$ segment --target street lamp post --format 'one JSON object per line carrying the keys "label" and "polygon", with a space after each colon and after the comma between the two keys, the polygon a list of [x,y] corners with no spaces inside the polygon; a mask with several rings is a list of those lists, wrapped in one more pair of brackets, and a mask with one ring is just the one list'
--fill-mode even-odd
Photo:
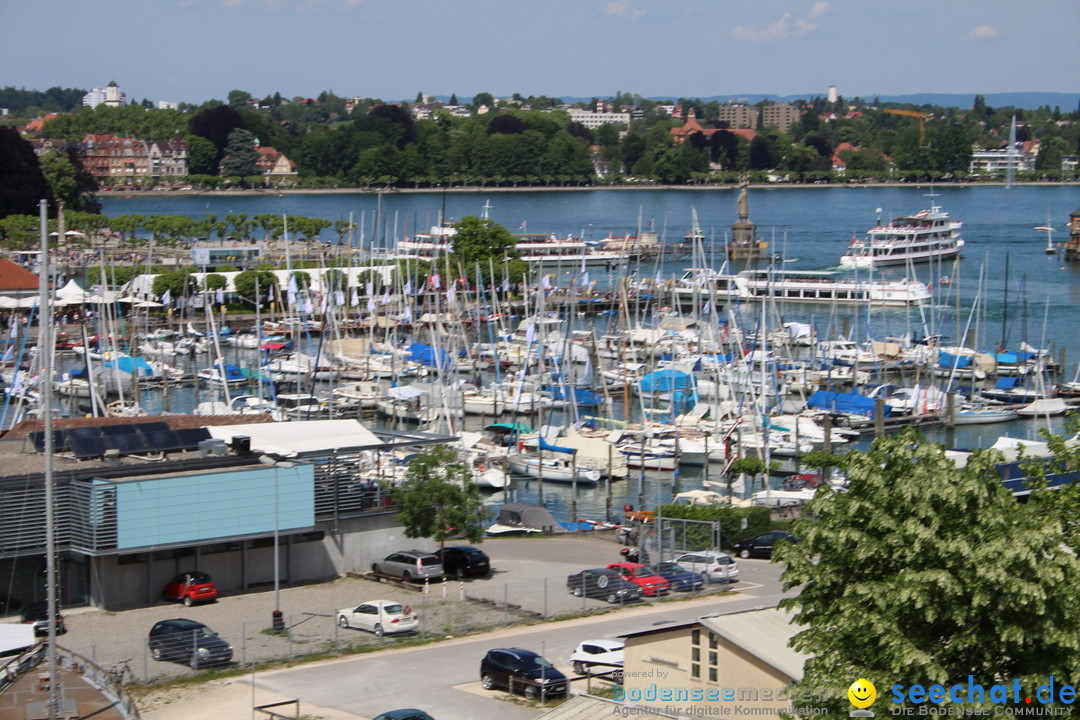
{"label": "street lamp post", "polygon": [[279,547],[279,468],[293,468],[296,463],[277,460],[267,455],[262,455],[259,459],[260,463],[272,467],[274,472],[274,517],[273,550],[274,600],[274,609],[272,613],[272,630],[279,633],[284,631],[285,625],[282,612],[280,608],[280,570]]}

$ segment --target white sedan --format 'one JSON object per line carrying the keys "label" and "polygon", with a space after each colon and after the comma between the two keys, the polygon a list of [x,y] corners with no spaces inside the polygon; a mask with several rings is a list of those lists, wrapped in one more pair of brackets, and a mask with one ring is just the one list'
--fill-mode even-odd
{"label": "white sedan", "polygon": [[575,673],[579,675],[589,674],[590,668],[594,666],[602,666],[601,672],[609,672],[616,669],[622,669],[624,662],[624,643],[618,640],[604,639],[582,641],[571,654],[570,659]]}
{"label": "white sedan", "polygon": [[338,610],[336,614],[338,625],[343,628],[355,628],[369,631],[380,637],[386,634],[409,632],[419,627],[419,619],[410,606],[388,600],[373,600],[361,604],[356,607]]}

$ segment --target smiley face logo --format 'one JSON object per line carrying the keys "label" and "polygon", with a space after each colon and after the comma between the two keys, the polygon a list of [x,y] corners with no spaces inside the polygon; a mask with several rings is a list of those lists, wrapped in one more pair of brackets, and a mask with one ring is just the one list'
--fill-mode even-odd
{"label": "smiley face logo", "polygon": [[876,690],[873,684],[864,678],[861,678],[852,683],[848,690],[848,697],[851,704],[860,709],[864,709],[872,705],[876,698]]}

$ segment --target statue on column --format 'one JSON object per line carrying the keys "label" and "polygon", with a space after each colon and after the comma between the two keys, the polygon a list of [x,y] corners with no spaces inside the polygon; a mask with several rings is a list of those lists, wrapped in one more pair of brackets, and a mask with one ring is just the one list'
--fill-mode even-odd
{"label": "statue on column", "polygon": [[749,178],[745,175],[740,177],[739,183],[740,193],[737,200],[737,213],[739,218],[743,219],[747,218],[749,214],[748,205],[748,196]]}

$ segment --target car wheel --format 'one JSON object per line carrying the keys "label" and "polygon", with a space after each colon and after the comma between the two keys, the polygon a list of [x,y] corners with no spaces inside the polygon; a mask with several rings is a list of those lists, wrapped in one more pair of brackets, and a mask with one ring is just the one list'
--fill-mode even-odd
{"label": "car wheel", "polygon": [[382,625],[377,623],[373,628],[373,632],[376,637],[383,637],[384,633]]}
{"label": "car wheel", "polygon": [[379,569],[379,565],[377,563],[373,563],[371,567],[372,568],[372,572],[376,574],[381,574]]}
{"label": "car wheel", "polygon": [[482,687],[486,690],[490,690],[494,688],[493,678],[490,673],[482,673],[481,678],[481,683]]}
{"label": "car wheel", "polygon": [[539,695],[538,688],[533,685],[526,685],[523,691],[524,697],[528,700],[532,700],[536,699]]}
{"label": "car wheel", "polygon": [[743,559],[750,559],[750,551],[748,548],[744,548],[739,551],[739,557]]}
{"label": "car wheel", "polygon": [[588,666],[584,663],[580,661],[574,661],[573,666],[574,672],[579,675],[586,675],[588,672]]}
{"label": "car wheel", "polygon": [[191,607],[193,604],[193,600],[190,595],[185,595],[183,601],[184,606],[187,607]]}
{"label": "car wheel", "polygon": [[161,646],[153,646],[151,649],[151,655],[154,660],[159,661],[163,660],[163,654]]}
{"label": "car wheel", "polygon": [[405,570],[402,577],[405,582],[411,582],[412,580],[412,576],[410,572]]}
{"label": "car wheel", "polygon": [[350,626],[347,617],[341,614],[338,619],[338,624],[341,628],[348,629]]}
{"label": "car wheel", "polygon": [[581,597],[583,593],[582,588],[578,587],[573,587],[570,592],[573,596],[577,597]]}

